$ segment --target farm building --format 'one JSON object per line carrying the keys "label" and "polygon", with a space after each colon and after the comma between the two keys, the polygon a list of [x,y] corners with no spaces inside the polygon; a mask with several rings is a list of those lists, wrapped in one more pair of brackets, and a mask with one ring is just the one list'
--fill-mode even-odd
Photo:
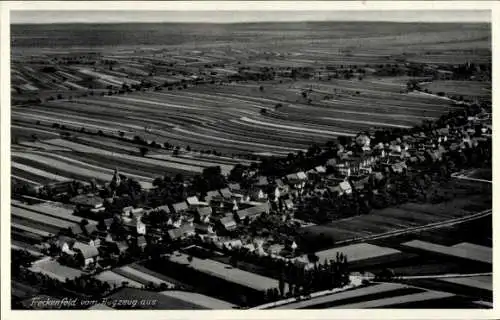
{"label": "farm building", "polygon": [[259,216],[264,213],[269,213],[270,207],[269,203],[267,202],[261,204],[237,211],[236,214],[237,217],[240,222],[247,220],[253,220],[257,218]]}
{"label": "farm building", "polygon": [[79,242],[75,242],[71,250],[75,251],[79,255],[82,260],[83,267],[86,267],[91,264],[96,262],[98,258],[99,254],[99,253],[96,247],[92,246]]}

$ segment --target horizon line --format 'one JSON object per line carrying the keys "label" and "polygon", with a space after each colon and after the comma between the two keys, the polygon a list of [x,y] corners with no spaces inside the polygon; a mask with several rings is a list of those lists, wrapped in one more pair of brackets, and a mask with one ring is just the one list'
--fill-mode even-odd
{"label": "horizon line", "polygon": [[60,22],[11,22],[10,25],[66,25],[93,24],[97,25],[102,24],[108,25],[125,24],[201,24],[220,25],[243,24],[252,24],[271,23],[275,24],[298,23],[330,23],[334,22],[343,23],[363,23],[367,22],[374,23],[414,24],[491,24],[491,21],[404,21],[382,20],[371,20],[303,20],[273,21],[269,20],[255,21],[229,22],[192,21],[99,21],[101,22],[93,21]]}

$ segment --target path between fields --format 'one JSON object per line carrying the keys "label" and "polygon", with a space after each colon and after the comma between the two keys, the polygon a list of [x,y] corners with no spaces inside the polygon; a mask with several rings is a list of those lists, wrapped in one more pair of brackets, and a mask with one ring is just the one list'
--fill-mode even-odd
{"label": "path between fields", "polygon": [[492,208],[484,211],[463,217],[457,218],[415,227],[392,231],[380,234],[372,235],[351,239],[336,242],[336,244],[349,244],[355,242],[361,242],[380,239],[408,234],[410,233],[426,231],[440,228],[452,226],[461,223],[481,218],[492,214]]}
{"label": "path between fields", "polygon": [[481,182],[492,184],[492,181],[483,179],[474,178],[466,176],[467,172],[459,172],[457,173],[453,173],[451,176],[454,178],[466,180],[472,181]]}

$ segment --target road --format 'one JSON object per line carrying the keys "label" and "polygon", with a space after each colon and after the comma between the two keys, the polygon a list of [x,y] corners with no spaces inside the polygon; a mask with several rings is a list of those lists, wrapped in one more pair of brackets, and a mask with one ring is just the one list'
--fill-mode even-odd
{"label": "road", "polygon": [[453,173],[451,176],[454,178],[466,180],[472,181],[481,182],[492,184],[492,181],[488,180],[482,179],[473,178],[466,176],[467,172],[456,172],[458,173]]}

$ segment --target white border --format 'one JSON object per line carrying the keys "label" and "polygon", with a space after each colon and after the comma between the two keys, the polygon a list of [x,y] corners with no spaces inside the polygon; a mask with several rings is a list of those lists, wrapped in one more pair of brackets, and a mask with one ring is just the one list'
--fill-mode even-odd
{"label": "white border", "polygon": [[[493,310],[400,310],[396,309],[376,310],[312,310],[259,311],[111,311],[74,311],[70,314],[66,311],[10,311],[10,99],[10,63],[9,10],[171,10],[194,11],[209,10],[242,11],[246,10],[255,11],[280,11],[368,10],[492,10],[492,29],[493,57],[500,57],[500,48],[497,44],[500,33],[500,4],[495,1],[345,1],[326,2],[322,1],[304,1],[300,2],[282,1],[230,1],[226,2],[216,1],[190,2],[186,1],[164,2],[139,1],[105,2],[83,2],[57,1],[52,2],[34,1],[22,1],[14,2],[0,1],[1,60],[0,58],[1,82],[0,134],[1,138],[1,211],[1,270],[2,274],[1,289],[2,296],[1,303],[2,308],[1,319],[9,320],[16,319],[65,318],[82,319],[99,318],[108,316],[150,319],[156,318],[183,319],[215,318],[220,319],[278,318],[283,319],[428,319],[434,318],[445,319],[500,319],[496,306]],[[499,268],[498,264],[494,262],[494,302],[498,299],[497,289]],[[494,88],[497,83],[496,76],[500,74],[500,65],[493,59]],[[498,175],[497,159],[493,156],[493,178],[495,182]],[[500,101],[499,92],[493,90],[493,105]],[[494,257],[497,257],[498,246],[494,237]],[[494,196],[493,210],[495,213],[498,201]],[[499,219],[493,215],[493,226],[497,225]],[[493,126],[495,138],[497,124]],[[494,111],[494,122],[498,121]],[[493,150],[497,150],[495,140]]]}

